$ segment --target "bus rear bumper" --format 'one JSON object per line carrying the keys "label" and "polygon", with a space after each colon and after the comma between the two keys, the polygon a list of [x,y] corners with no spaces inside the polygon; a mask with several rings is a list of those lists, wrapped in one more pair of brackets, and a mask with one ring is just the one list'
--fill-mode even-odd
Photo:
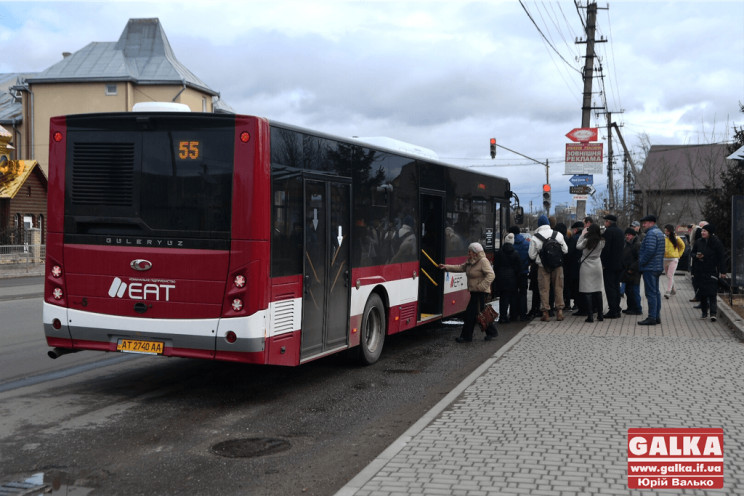
{"label": "bus rear bumper", "polygon": [[[162,355],[194,358],[223,359],[226,354],[231,360],[253,363],[264,363],[266,343],[265,312],[259,312],[249,317],[204,319],[153,319],[107,315],[69,309],[44,302],[43,315],[44,332],[49,346],[73,350],[120,351],[116,348],[124,340],[163,343]],[[57,329],[53,323],[59,321]]]}

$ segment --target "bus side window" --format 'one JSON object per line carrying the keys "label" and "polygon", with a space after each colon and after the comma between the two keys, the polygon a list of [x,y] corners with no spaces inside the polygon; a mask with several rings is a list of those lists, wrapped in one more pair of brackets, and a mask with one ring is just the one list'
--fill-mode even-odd
{"label": "bus side window", "polygon": [[296,177],[287,179],[275,179],[272,183],[272,228],[271,251],[271,273],[274,277],[300,274],[302,270],[302,246],[303,242],[302,215],[302,184],[300,179]]}

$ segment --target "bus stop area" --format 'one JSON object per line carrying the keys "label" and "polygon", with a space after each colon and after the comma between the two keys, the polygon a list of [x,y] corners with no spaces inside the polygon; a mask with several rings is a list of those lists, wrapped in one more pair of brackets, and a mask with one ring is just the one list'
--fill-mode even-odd
{"label": "bus stop area", "polygon": [[[661,326],[637,326],[644,316],[630,316],[586,324],[583,317],[566,316],[564,322],[534,320],[336,493],[337,496],[452,495],[539,495],[543,496],[653,494],[646,489],[628,488],[629,428],[723,429],[723,489],[680,488],[662,494],[744,494],[744,345],[734,336],[741,335],[742,320],[719,300],[718,322],[701,319],[701,311],[692,307],[693,289],[688,275],[676,277],[677,295],[662,301]],[[472,343],[451,346],[479,346],[477,339]],[[644,481],[650,489],[656,477]]]}
{"label": "bus stop area", "polygon": [[[636,324],[646,316],[624,315],[620,318],[590,323],[568,314],[562,322],[535,319],[455,388],[366,467],[337,492],[336,496],[455,495],[534,495],[553,496],[655,494],[646,489],[628,489],[628,429],[721,429],[723,433],[723,489],[679,489],[661,494],[720,495],[744,494],[744,360],[744,344],[736,337],[744,335],[744,322],[719,298],[717,322],[700,318],[701,312],[689,301],[694,295],[689,275],[676,275],[677,295],[662,301],[661,326],[640,326]],[[24,285],[0,285],[0,300],[42,295],[43,287],[36,281]],[[42,270],[1,270],[0,278],[43,275]],[[451,346],[479,346],[483,335],[476,332],[476,341]]]}

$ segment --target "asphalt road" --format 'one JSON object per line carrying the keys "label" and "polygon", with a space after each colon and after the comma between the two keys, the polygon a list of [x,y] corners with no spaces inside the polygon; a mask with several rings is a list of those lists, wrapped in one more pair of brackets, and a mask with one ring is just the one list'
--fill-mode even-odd
{"label": "asphalt road", "polygon": [[[500,327],[500,338],[492,342],[454,343],[460,327],[435,325],[389,337],[379,363],[363,368],[342,354],[294,368],[243,365],[194,360],[84,352],[48,360],[40,324],[40,299],[23,299],[0,303],[0,313],[13,316],[18,333],[0,333],[0,364],[18,355],[28,365],[24,372],[2,372],[0,379],[0,483],[20,481],[38,473],[61,494],[144,495],[158,494],[261,495],[295,494],[332,495],[522,327],[519,323]],[[10,313],[6,304],[14,305]]]}

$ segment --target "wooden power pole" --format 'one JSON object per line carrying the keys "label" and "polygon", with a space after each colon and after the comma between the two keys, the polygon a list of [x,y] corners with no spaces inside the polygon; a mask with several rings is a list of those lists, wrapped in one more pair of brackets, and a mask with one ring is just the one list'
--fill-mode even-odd
{"label": "wooden power pole", "polygon": [[[595,39],[597,11],[598,10],[596,2],[592,2],[587,5],[586,40],[582,41],[577,40],[577,43],[586,43],[586,50],[585,63],[582,75],[584,86],[583,90],[582,113],[582,128],[586,128],[591,127],[591,112],[594,108],[592,106],[592,89],[594,68],[595,50],[594,46],[597,41]],[[586,200],[577,200],[577,219],[583,219],[586,214]],[[602,39],[598,42],[603,42],[607,40]]]}

